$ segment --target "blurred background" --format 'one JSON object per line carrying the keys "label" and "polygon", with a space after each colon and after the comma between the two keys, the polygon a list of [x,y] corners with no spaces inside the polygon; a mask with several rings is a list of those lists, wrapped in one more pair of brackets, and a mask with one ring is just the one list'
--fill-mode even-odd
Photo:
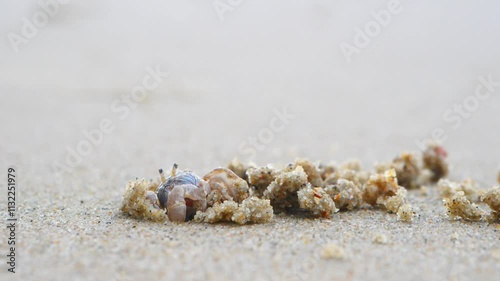
{"label": "blurred background", "polygon": [[[107,180],[121,194],[126,179],[138,177],[156,177],[158,168],[170,166],[173,162],[202,174],[235,158],[260,164],[277,163],[285,164],[300,156],[324,162],[360,158],[367,168],[375,161],[387,161],[403,150],[419,151],[418,143],[430,138],[437,128],[447,138],[442,142],[448,149],[456,177],[471,176],[486,184],[493,184],[500,159],[499,140],[500,84],[490,84],[490,95],[483,100],[473,99],[481,77],[500,82],[500,3],[496,1],[338,1],[334,0],[260,1],[231,0],[123,1],[54,1],[4,1],[0,14],[0,32],[5,40],[0,41],[0,147],[2,166],[15,165],[33,180],[55,186],[84,183],[91,177]],[[140,101],[130,102],[131,94],[159,69],[161,79],[154,88],[143,92]],[[111,129],[89,147],[84,132],[98,129],[104,118],[112,123]],[[273,121],[285,109],[293,117],[282,125]],[[374,15],[387,15],[388,5],[398,12],[377,23]],[[347,56],[341,47],[347,44],[357,51]],[[470,108],[459,115],[456,104]],[[482,86],[482,94],[488,93],[487,87]]]}

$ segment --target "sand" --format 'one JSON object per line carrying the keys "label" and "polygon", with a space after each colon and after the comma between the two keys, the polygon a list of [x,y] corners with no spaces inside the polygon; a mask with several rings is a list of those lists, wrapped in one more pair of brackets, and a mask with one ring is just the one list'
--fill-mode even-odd
{"label": "sand", "polygon": [[[24,18],[40,10],[35,1],[9,4],[0,13],[2,36],[0,47],[0,204],[5,221],[6,171],[12,164],[18,169],[16,275],[7,274],[7,227],[0,231],[0,280],[385,280],[498,280],[500,273],[500,229],[498,223],[449,221],[435,186],[427,186],[427,197],[416,190],[408,191],[408,199],[419,215],[410,223],[397,221],[397,216],[374,208],[335,213],[329,220],[277,215],[271,223],[241,226],[236,224],[154,223],[127,218],[119,210],[125,186],[130,179],[158,177],[158,168],[168,169],[175,162],[202,175],[237,158],[262,164],[287,165],[299,157],[326,162],[359,158],[366,170],[376,161],[390,161],[403,150],[418,151],[420,143],[440,131],[449,154],[451,180],[473,177],[483,189],[495,185],[500,162],[499,137],[500,87],[463,118],[452,110],[473,97],[481,75],[500,82],[499,30],[498,3],[432,3],[428,1],[402,1],[405,9],[348,63],[338,45],[344,42],[353,44],[356,26],[362,28],[372,19],[371,12],[386,8],[388,1],[375,1],[363,4],[321,0],[315,1],[283,1],[274,4],[245,1],[220,21],[210,1],[149,2],[141,6],[132,1],[71,1],[16,54],[6,38],[9,31],[20,33]],[[123,102],[152,67],[172,74],[132,108]],[[66,157],[87,139],[84,132],[92,132],[101,125],[110,130],[85,153],[66,173],[53,168],[54,163],[67,164]],[[255,150],[248,150],[251,139],[260,138]],[[451,111],[452,121],[443,119],[443,114]],[[294,117],[283,120],[285,110]],[[386,243],[378,242],[385,235]]]}
{"label": "sand", "polygon": [[[118,210],[120,196],[98,196],[94,199],[84,199],[83,203],[69,195],[50,198],[37,194],[36,200],[23,200],[19,211],[21,218],[19,233],[19,280],[49,279],[56,280],[72,279],[77,280],[135,280],[139,279],[186,280],[252,280],[259,277],[268,280],[286,280],[337,279],[358,280],[368,278],[378,280],[417,280],[423,278],[431,280],[494,280],[499,271],[499,224],[474,223],[457,221],[452,223],[445,217],[439,199],[413,197],[419,216],[413,223],[398,222],[395,216],[378,210],[360,210],[336,214],[330,219],[312,219],[278,216],[271,223],[259,225],[211,224],[186,223],[180,224],[166,223],[162,224],[139,221],[123,216]],[[345,250],[343,259],[323,259],[320,254],[329,243],[335,243]],[[388,242],[382,245],[373,242],[374,237],[381,233],[387,236]]]}
{"label": "sand", "polygon": [[[19,180],[17,199],[19,222],[17,233],[18,249],[17,280],[135,280],[139,279],[184,280],[253,280],[258,277],[267,280],[299,280],[322,279],[359,280],[369,278],[375,280],[494,280],[500,271],[500,227],[498,223],[450,221],[447,217],[436,187],[428,186],[429,195],[424,196],[417,190],[410,190],[408,196],[418,215],[412,223],[399,222],[395,215],[376,209],[366,209],[336,213],[329,219],[315,219],[278,215],[270,223],[253,225],[180,223],[156,223],[135,220],[122,214],[119,209],[127,180],[137,177],[157,178],[157,167],[165,167],[175,160],[183,168],[189,167],[202,174],[218,164],[222,165],[230,161],[231,149],[223,149],[218,142],[193,140],[189,138],[182,144],[178,137],[182,133],[194,137],[196,123],[183,131],[163,129],[153,121],[161,114],[152,103],[141,104],[142,108],[114,133],[105,136],[104,142],[75,169],[62,175],[60,183],[50,165],[54,161],[64,162],[64,145],[76,145],[70,139],[79,133],[72,118],[79,118],[91,108],[106,114],[105,104],[98,96],[76,104],[60,96],[48,94],[50,101],[60,105],[62,113],[71,108],[74,114],[52,113],[53,109],[36,107],[30,96],[19,95],[14,100],[26,108],[38,110],[41,121],[33,123],[33,118],[19,118],[16,125],[1,121],[16,134],[2,135],[2,145],[8,149],[7,157],[3,159],[2,167],[15,163]],[[495,169],[493,165],[482,165],[483,169],[470,174],[486,187],[485,181],[493,182]],[[343,249],[341,257],[327,258],[324,254],[330,247]],[[461,166],[452,162],[454,169],[450,177],[457,179],[466,174]],[[292,162],[295,155],[289,153],[275,158],[278,163]],[[450,145],[451,161],[456,161],[461,152]],[[375,236],[386,235],[387,244],[374,243]],[[2,121],[9,114],[13,109],[2,110]],[[357,155],[365,162],[375,160],[361,154]],[[1,276],[6,276],[6,267],[3,263]],[[82,125],[91,126],[96,122],[84,121]],[[142,128],[150,122],[154,123],[147,129]],[[321,144],[329,142],[321,138]],[[6,251],[4,242],[1,250]]]}

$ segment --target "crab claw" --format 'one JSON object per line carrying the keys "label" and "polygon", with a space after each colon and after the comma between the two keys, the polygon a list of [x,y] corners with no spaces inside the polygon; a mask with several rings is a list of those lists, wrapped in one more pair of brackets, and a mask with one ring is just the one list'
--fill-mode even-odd
{"label": "crab claw", "polygon": [[185,192],[183,186],[176,186],[172,189],[167,197],[166,208],[167,206],[167,214],[170,221],[184,222],[186,217],[186,209],[187,211],[186,203],[184,197]]}
{"label": "crab claw", "polygon": [[152,191],[147,191],[146,195],[146,199],[149,200],[155,209],[160,209],[160,208],[157,203],[157,195]]}
{"label": "crab claw", "polygon": [[178,185],[173,188],[168,195],[166,205],[168,218],[172,221],[183,222],[193,217],[197,210],[206,210],[206,191],[201,184],[197,186],[190,184],[186,184],[184,185]]}

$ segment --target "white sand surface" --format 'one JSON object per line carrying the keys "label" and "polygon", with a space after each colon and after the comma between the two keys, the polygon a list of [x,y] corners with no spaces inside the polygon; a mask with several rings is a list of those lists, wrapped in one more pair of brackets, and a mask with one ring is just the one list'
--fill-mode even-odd
{"label": "white sand surface", "polygon": [[[402,1],[405,9],[349,64],[338,47],[341,42],[352,42],[355,28],[371,21],[370,11],[386,8],[387,1],[374,1],[367,5],[319,1],[279,1],[275,3],[246,1],[220,22],[211,2],[167,1],[138,4],[128,1],[103,1],[89,2],[71,1],[16,54],[7,39],[0,44],[0,135],[1,207],[6,206],[6,167],[15,166],[18,179],[16,194],[18,222],[16,275],[7,274],[7,229],[2,226],[0,280],[449,280],[497,280],[500,275],[500,229],[498,223],[450,221],[434,186],[426,197],[413,190],[408,195],[418,215],[412,223],[404,223],[376,208],[336,213],[329,219],[310,219],[278,215],[268,224],[239,226],[234,224],[156,223],[135,220],[121,214],[119,208],[127,181],[137,177],[156,178],[158,168],[169,168],[174,162],[201,175],[236,158],[241,160],[286,165],[299,156],[326,163],[359,157],[365,169],[371,169],[374,161],[389,161],[403,150],[419,151],[418,143],[430,137],[436,129],[444,133],[443,143],[449,153],[452,180],[473,177],[484,189],[494,185],[500,162],[500,87],[460,117],[454,107],[470,101],[483,76],[500,82],[500,23],[497,3]],[[21,31],[22,17],[31,17],[39,8],[34,0],[0,9],[1,34]],[[120,111],[115,109],[147,75],[147,66],[170,74],[140,102]],[[69,155],[86,141],[85,132],[95,130],[105,118],[111,120],[113,128],[76,160]],[[295,117],[263,139],[278,111],[285,109]],[[343,259],[322,259],[322,250],[332,244],[344,249]],[[259,139],[253,159],[247,149],[250,138]],[[373,242],[378,235],[386,235],[387,244]],[[55,163],[68,166],[69,170],[54,169]],[[454,121],[442,117],[451,110]]]}

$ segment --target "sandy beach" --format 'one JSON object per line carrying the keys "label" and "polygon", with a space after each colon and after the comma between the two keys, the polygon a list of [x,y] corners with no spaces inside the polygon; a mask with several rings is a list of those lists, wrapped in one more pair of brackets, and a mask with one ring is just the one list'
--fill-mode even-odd
{"label": "sandy beach", "polygon": [[[349,61],[339,47],[342,42],[354,44],[356,31],[375,19],[370,13],[387,9],[388,1],[375,1],[364,7],[339,1],[285,2],[274,4],[243,2],[220,18],[212,3],[149,2],[141,8],[129,0],[119,4],[111,0],[85,4],[75,1],[63,5],[17,52],[7,36],[11,31],[22,36],[23,16],[29,19],[41,9],[35,1],[24,4],[6,4],[9,9],[0,12],[1,31],[7,39],[0,44],[0,159],[3,219],[7,225],[7,168],[16,169],[16,274],[7,271],[8,229],[2,226],[0,279],[5,280],[462,280],[497,280],[500,275],[500,227],[499,223],[450,221],[435,186],[428,186],[427,196],[416,190],[409,191],[409,199],[417,214],[412,223],[399,222],[395,215],[373,207],[333,214],[328,220],[277,214],[270,223],[252,225],[180,223],[154,223],[130,218],[119,211],[127,182],[136,178],[158,178],[158,168],[169,169],[173,163],[202,175],[235,159],[260,165],[284,166],[300,157],[325,163],[360,158],[364,169],[372,171],[374,162],[390,161],[402,151],[420,151],[420,144],[431,138],[439,138],[449,153],[450,180],[475,179],[482,189],[498,185],[500,108],[500,48],[498,11],[498,4],[466,3],[433,4],[429,1],[401,1],[402,12],[393,15],[390,23]],[[344,251],[339,259],[325,259],[322,252],[333,244]],[[376,238],[386,236],[387,241],[380,244]]]}

